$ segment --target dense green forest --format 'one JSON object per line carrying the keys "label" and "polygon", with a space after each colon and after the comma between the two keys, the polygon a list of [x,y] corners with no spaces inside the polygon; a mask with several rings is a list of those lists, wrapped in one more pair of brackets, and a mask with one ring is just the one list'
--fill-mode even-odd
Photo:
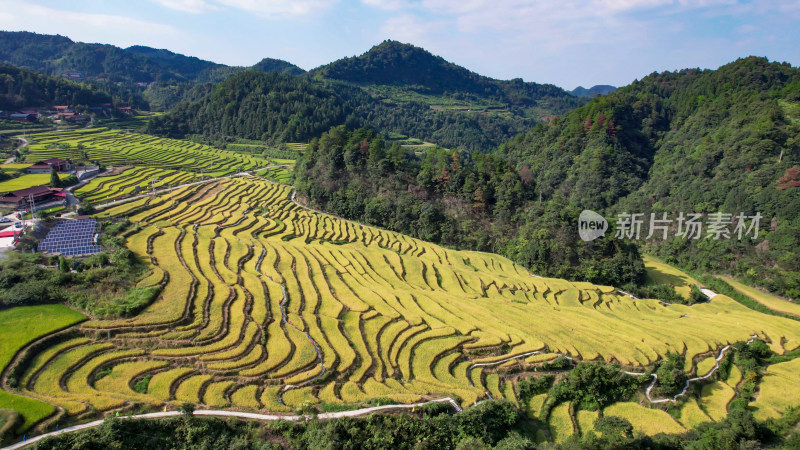
{"label": "dense green forest", "polygon": [[78,106],[95,106],[111,102],[113,98],[108,93],[99,91],[93,86],[86,84],[69,81],[60,77],[49,76],[30,70],[22,69],[5,64],[0,64],[0,110],[14,110],[29,106],[48,106],[56,104],[62,104]]}
{"label": "dense green forest", "polygon": [[600,239],[589,243],[579,240],[575,224],[579,210],[556,200],[540,204],[531,188],[532,174],[525,170],[518,169],[500,157],[488,154],[433,148],[420,158],[396,145],[388,145],[372,131],[363,129],[352,131],[338,126],[312,142],[297,164],[295,171],[295,185],[300,198],[325,211],[408,234],[422,239],[460,248],[504,253],[539,274],[618,285],[642,282],[644,274],[643,264],[635,246],[610,239]]}
{"label": "dense green forest", "polygon": [[675,219],[679,212],[708,214],[718,212],[763,216],[758,240],[742,239],[652,239],[644,247],[678,265],[692,269],[732,273],[788,297],[800,298],[800,254],[796,243],[800,242],[800,191],[791,177],[800,162],[800,114],[800,69],[751,56],[713,70],[692,69],[654,74],[579,108],[549,124],[543,124],[505,144],[498,153],[520,168],[527,168],[532,175],[529,189],[546,203],[555,201],[600,212],[612,220],[620,212],[654,213]]}
{"label": "dense green forest", "polygon": [[149,133],[173,137],[182,137],[188,134],[201,134],[213,139],[223,140],[227,137],[232,137],[281,142],[307,141],[334,126],[345,124],[351,127],[368,127],[390,132],[402,133],[449,147],[486,151],[514,135],[535,125],[536,120],[478,113],[435,110],[426,105],[414,102],[402,105],[391,105],[375,99],[362,89],[334,81],[319,81],[274,72],[268,73],[249,70],[234,75],[213,87],[209,94],[193,102],[183,102],[167,114],[151,122],[148,128]]}
{"label": "dense green forest", "polygon": [[265,72],[277,72],[292,75],[301,75],[305,73],[305,70],[293,64],[282,60],[271,58],[263,58],[262,60],[252,66],[253,69]]}

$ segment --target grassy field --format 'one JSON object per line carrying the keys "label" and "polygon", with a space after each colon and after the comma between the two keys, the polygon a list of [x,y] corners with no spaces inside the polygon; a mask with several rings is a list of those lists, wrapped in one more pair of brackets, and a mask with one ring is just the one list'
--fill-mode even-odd
{"label": "grassy field", "polygon": [[[640,369],[677,350],[685,353],[690,371],[693,357],[718,349],[723,343],[747,340],[754,333],[770,340],[772,349],[781,354],[800,346],[800,328],[794,320],[755,312],[721,294],[711,302],[690,306],[633,299],[616,293],[614,287],[536,277],[506,258],[492,254],[451,250],[395,233],[311,212],[289,201],[291,187],[254,177],[236,177],[209,182],[122,204],[101,213],[104,218],[126,217],[141,224],[141,230],[128,238],[128,246],[154,270],[138,283],[142,287],[166,282],[159,297],[140,314],[132,318],[87,321],[80,329],[90,338],[57,352],[46,349],[35,382],[24,384],[22,393],[62,407],[72,416],[83,414],[89,406],[98,412],[115,408],[132,409],[143,402],[155,408],[190,401],[206,407],[223,405],[250,410],[278,411],[308,403],[363,404],[378,397],[408,402],[456,394],[467,407],[488,393],[515,401],[514,379],[501,367],[473,366],[541,349],[543,358],[520,358],[514,362],[527,370],[561,352],[577,358],[615,361]],[[628,403],[605,410],[631,419],[643,432],[684,430],[682,426],[663,412]],[[125,387],[144,377],[150,377],[146,397]],[[106,367],[113,369],[107,382],[95,382],[91,375]],[[566,423],[560,415],[551,426],[566,435]],[[585,414],[576,419],[583,429],[592,418]],[[113,339],[107,340],[104,330],[114,329]],[[531,414],[539,414],[540,405],[530,405]]]}
{"label": "grassy field", "polygon": [[[40,185],[49,185],[51,175],[48,173],[46,174],[30,174],[22,175],[16,178],[0,181],[0,193],[2,193],[24,189]],[[59,178],[66,178],[68,174],[59,173]]]}
{"label": "grassy field", "polygon": [[800,304],[778,297],[758,289],[751,287],[729,277],[723,277],[724,281],[731,285],[734,289],[761,304],[774,311],[794,316],[800,318]]}
{"label": "grassy field", "polygon": [[[0,370],[4,369],[11,361],[15,354],[28,343],[46,334],[84,320],[84,316],[64,306],[58,305],[39,305],[41,306],[18,307],[0,311],[0,322],[3,326],[0,330]],[[18,411],[24,419],[20,431],[28,428],[35,423],[53,413],[54,407],[46,403],[6,392],[0,390],[0,409],[9,409]]]}
{"label": "grassy field", "polygon": [[674,286],[676,292],[688,300],[690,294],[692,285],[699,285],[699,282],[685,273],[667,264],[653,256],[647,255],[643,255],[647,276],[648,283],[655,284],[665,284]]}

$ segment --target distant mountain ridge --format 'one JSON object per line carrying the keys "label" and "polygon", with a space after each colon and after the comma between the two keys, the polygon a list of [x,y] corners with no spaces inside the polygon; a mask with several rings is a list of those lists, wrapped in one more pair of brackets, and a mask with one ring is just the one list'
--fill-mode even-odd
{"label": "distant mountain ridge", "polygon": [[599,95],[606,95],[616,91],[617,87],[609,85],[595,85],[588,89],[583,87],[584,86],[579,86],[571,91],[572,94],[579,97],[591,97]]}
{"label": "distant mountain ridge", "polygon": [[[76,42],[64,36],[39,34],[30,32],[18,32],[0,31],[0,62],[39,71],[51,75],[71,74],[80,79],[89,78],[97,78],[115,82],[134,83],[171,82],[217,82],[234,73],[243,70],[245,67],[234,67],[176,53],[169,50],[136,45],[124,49],[113,45]],[[268,71],[273,70],[284,71],[288,68],[297,73],[303,73],[301,69],[288,62],[267,58],[253,66],[258,70]]]}

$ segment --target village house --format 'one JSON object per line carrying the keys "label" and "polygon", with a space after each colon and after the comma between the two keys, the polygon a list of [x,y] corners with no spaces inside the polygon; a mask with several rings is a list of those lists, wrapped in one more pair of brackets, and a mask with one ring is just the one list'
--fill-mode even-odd
{"label": "village house", "polygon": [[68,172],[74,169],[74,167],[70,160],[66,160],[58,158],[52,158],[44,161],[38,161],[25,169],[26,172],[31,174],[40,173],[50,173],[54,169],[58,172]]}
{"label": "village house", "polygon": [[25,207],[29,204],[32,195],[34,203],[44,203],[59,200],[63,200],[66,196],[61,189],[47,187],[49,186],[42,185],[14,191],[0,195],[0,206],[5,207],[9,207],[17,209]]}

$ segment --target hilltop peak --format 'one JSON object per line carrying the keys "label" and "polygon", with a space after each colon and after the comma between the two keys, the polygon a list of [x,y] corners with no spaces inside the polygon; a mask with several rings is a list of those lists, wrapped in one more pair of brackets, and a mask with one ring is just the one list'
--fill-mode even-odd
{"label": "hilltop peak", "polygon": [[305,70],[295,65],[283,60],[271,58],[263,58],[262,60],[252,66],[253,69],[265,72],[275,72],[284,73],[292,75],[299,75],[305,73]]}

